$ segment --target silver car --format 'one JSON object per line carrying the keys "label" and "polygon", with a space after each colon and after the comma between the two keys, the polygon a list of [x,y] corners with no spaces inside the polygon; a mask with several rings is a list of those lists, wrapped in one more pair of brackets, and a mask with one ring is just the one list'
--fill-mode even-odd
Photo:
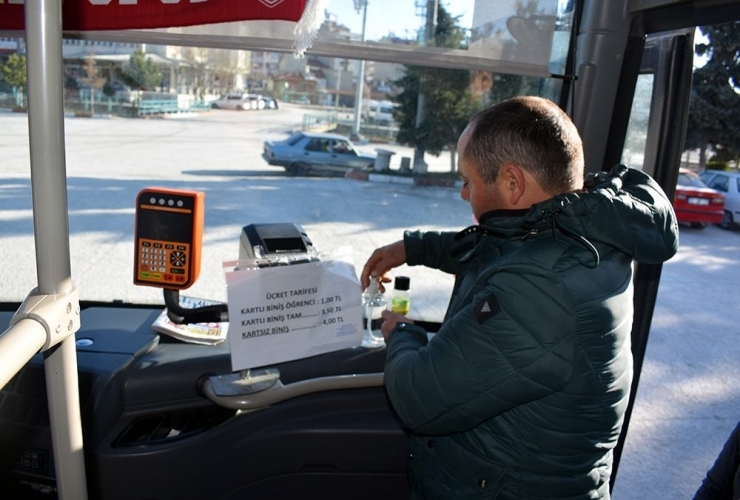
{"label": "silver car", "polygon": [[211,107],[214,109],[230,109],[239,111],[246,110],[276,109],[276,106],[270,104],[271,99],[257,94],[237,93],[231,93],[233,94],[228,94],[211,103]]}
{"label": "silver car", "polygon": [[714,170],[705,170],[701,175],[702,181],[710,187],[723,193],[725,197],[724,204],[724,216],[719,225],[724,229],[730,230],[740,223],[740,173]]}
{"label": "silver car", "polygon": [[358,152],[350,140],[346,137],[338,134],[324,133],[296,132],[287,139],[282,141],[265,141],[262,156],[268,164],[283,167],[292,175],[344,175],[349,169],[357,169],[366,170],[373,166],[375,159],[375,154]]}
{"label": "silver car", "polygon": [[252,109],[252,103],[249,98],[249,94],[237,93],[232,94],[228,94],[211,103],[211,107],[214,109],[226,109],[237,110],[239,111]]}

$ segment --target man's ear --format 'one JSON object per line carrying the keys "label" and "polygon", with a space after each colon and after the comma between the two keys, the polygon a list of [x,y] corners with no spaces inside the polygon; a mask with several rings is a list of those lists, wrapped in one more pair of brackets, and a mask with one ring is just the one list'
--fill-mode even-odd
{"label": "man's ear", "polygon": [[504,192],[508,202],[513,207],[517,207],[525,193],[526,189],[526,178],[521,168],[514,164],[505,164],[500,170],[498,175],[503,183]]}

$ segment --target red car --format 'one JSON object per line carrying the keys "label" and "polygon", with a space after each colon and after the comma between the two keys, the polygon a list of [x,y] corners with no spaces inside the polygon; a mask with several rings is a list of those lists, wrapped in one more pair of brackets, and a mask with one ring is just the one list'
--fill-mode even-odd
{"label": "red car", "polygon": [[721,222],[724,214],[724,194],[708,187],[694,171],[684,168],[680,168],[673,205],[679,222],[689,223],[693,228],[703,228],[710,224],[717,224]]}

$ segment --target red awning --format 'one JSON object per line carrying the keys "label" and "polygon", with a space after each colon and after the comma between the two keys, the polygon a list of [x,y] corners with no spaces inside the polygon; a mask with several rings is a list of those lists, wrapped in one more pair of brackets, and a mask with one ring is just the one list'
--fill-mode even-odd
{"label": "red awning", "polygon": [[[149,29],[252,20],[274,20],[299,21],[309,0],[63,0],[63,30],[83,31],[138,29]],[[17,0],[0,0],[0,29],[11,30],[24,30],[24,5]]]}
{"label": "red awning", "polygon": [[[296,56],[301,56],[314,40],[324,19],[324,9],[328,0],[63,0],[62,5],[63,30],[72,31],[136,30],[201,25],[243,21],[268,21],[275,20],[296,22],[293,50]],[[0,30],[24,30],[24,0],[0,0]]]}

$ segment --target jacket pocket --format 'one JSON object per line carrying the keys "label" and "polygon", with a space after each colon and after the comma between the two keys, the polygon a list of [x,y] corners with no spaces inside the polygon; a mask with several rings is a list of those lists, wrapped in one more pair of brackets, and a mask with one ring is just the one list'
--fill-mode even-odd
{"label": "jacket pocket", "polygon": [[409,467],[410,479],[413,491],[422,493],[425,500],[494,500],[498,499],[504,486],[508,468],[482,463],[471,456],[461,461],[451,457],[443,456],[434,449],[434,440],[428,439],[424,445],[417,443],[413,446]]}

